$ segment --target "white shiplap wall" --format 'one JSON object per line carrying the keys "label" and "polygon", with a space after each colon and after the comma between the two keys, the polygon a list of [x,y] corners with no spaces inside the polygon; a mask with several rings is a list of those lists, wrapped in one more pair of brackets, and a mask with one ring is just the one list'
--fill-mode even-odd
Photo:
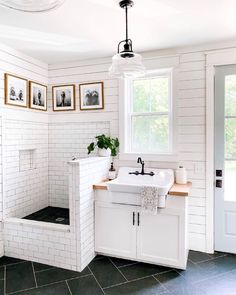
{"label": "white shiplap wall", "polygon": [[[174,93],[176,106],[176,115],[178,155],[179,163],[183,164],[188,170],[189,180],[193,182],[193,187],[189,201],[189,235],[190,249],[206,251],[206,215],[205,176],[205,56],[204,52],[189,52],[185,50],[180,50],[183,52],[175,51],[170,55],[160,56],[156,53],[147,55],[145,61],[147,68],[152,69],[174,67],[175,71],[174,80],[175,89]],[[74,83],[76,86],[76,98],[77,110],[69,114],[58,114],[51,112],[51,101],[49,104],[50,108],[49,112],[49,121],[54,122],[71,122],[76,124],[79,122],[93,122],[110,121],[110,134],[117,137],[119,133],[119,99],[119,85],[117,80],[109,78],[107,70],[110,64],[110,59],[104,59],[102,60],[86,61],[60,65],[55,65],[49,66],[49,99],[51,96],[51,86],[61,84]],[[79,83],[91,82],[104,81],[105,93],[105,109],[102,111],[89,111],[87,112],[79,110]],[[146,166],[169,168],[176,168],[177,162],[159,162],[149,161]],[[117,158],[115,166],[128,165],[137,165],[132,161],[121,161]]]}

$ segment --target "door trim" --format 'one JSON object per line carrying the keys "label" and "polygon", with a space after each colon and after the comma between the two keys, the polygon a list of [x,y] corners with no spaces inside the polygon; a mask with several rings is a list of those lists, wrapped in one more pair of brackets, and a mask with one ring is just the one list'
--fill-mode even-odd
{"label": "door trim", "polygon": [[215,73],[215,67],[218,66],[229,65],[236,64],[236,49],[230,49],[222,50],[205,52],[206,60],[206,252],[210,253],[214,253],[214,130],[214,109],[215,91],[214,89],[215,85],[214,81]]}

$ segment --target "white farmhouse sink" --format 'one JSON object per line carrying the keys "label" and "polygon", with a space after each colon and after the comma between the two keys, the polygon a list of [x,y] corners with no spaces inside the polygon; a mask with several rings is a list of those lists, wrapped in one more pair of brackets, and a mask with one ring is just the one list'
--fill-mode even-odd
{"label": "white farmhouse sink", "polygon": [[159,169],[145,168],[145,172],[154,172],[154,176],[146,175],[140,175],[129,174],[129,172],[134,172],[141,169],[130,167],[121,167],[119,170],[118,177],[114,180],[107,183],[108,191],[119,193],[117,192],[123,193],[140,194],[141,190],[143,186],[151,186],[158,187],[158,193],[160,196],[166,195],[174,182],[174,175],[173,170],[169,169]]}

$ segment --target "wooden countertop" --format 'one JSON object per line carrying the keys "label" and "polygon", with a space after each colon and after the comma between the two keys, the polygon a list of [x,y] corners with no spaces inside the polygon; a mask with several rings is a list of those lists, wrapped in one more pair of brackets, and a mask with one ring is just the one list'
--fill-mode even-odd
{"label": "wooden countertop", "polygon": [[[189,195],[190,190],[192,186],[192,184],[193,183],[189,182],[186,184],[177,184],[175,183],[171,188],[168,193],[170,195],[180,196],[184,196],[184,197]],[[96,190],[107,190],[107,182],[110,180],[105,180],[100,183],[96,184],[93,185],[93,189]]]}

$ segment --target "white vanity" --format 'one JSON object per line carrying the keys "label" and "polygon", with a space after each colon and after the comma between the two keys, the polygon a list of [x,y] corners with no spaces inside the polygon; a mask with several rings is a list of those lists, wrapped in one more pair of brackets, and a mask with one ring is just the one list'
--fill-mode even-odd
{"label": "white vanity", "polygon": [[[105,183],[94,185],[95,193],[95,251],[99,254],[122,258],[149,263],[168,266],[182,269],[186,268],[188,252],[187,237],[187,197],[190,184],[180,187],[174,184],[174,180],[173,171],[169,169],[145,169],[149,172],[152,171],[155,176],[128,174],[135,168],[124,167],[119,170],[118,179]],[[158,209],[158,213],[154,215],[142,212],[141,207],[141,188],[146,185],[157,186],[159,195],[167,195],[165,208]]]}

